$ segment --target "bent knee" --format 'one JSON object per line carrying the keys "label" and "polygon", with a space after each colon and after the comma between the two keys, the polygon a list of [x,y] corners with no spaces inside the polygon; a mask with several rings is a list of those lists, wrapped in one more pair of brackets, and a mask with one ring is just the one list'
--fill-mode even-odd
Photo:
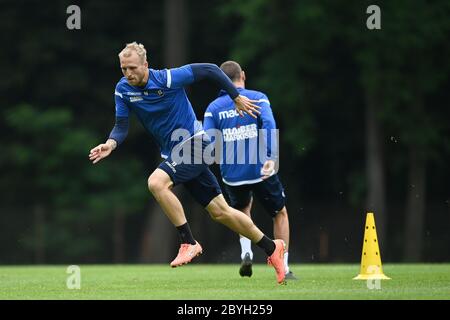
{"label": "bent knee", "polygon": [[216,221],[222,220],[226,218],[229,214],[229,211],[230,207],[225,203],[226,204],[219,203],[221,204],[214,204],[208,207],[207,209],[212,219]]}
{"label": "bent knee", "polygon": [[148,179],[148,187],[150,191],[152,194],[156,194],[160,192],[170,188],[171,184],[171,180],[167,181],[167,179],[159,173],[157,172],[153,172]]}
{"label": "bent knee", "polygon": [[216,221],[223,219],[224,215],[224,211],[219,208],[213,208],[215,209],[209,210],[209,213],[212,219]]}
{"label": "bent knee", "polygon": [[160,192],[163,188],[163,184],[157,179],[151,176],[150,176],[148,180],[148,187],[150,191],[150,192],[154,194]]}

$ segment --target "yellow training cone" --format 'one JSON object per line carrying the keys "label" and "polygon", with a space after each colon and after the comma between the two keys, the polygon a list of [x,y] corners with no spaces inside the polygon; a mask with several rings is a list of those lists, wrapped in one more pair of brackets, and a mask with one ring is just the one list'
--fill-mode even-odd
{"label": "yellow training cone", "polygon": [[368,213],[366,218],[366,222],[364,236],[363,248],[362,253],[360,274],[356,277],[352,279],[356,280],[381,279],[391,279],[384,275],[382,269],[382,265],[375,224],[374,217],[373,213]]}

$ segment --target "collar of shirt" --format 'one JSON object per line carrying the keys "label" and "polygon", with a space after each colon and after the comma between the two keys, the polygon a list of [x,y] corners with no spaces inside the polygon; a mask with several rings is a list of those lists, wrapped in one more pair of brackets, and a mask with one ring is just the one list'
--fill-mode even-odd
{"label": "collar of shirt", "polygon": [[[228,95],[228,94],[225,90],[221,89],[218,95],[219,97],[224,95]],[[245,89],[241,87],[237,87],[237,89],[239,93],[243,90]]]}

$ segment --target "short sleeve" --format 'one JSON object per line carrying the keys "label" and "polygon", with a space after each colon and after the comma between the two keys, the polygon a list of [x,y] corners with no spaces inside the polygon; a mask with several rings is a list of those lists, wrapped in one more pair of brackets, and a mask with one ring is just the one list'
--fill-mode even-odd
{"label": "short sleeve", "polygon": [[266,154],[268,159],[276,160],[278,157],[278,131],[276,127],[276,123],[274,118],[268,97],[264,94],[262,94],[257,101],[258,105],[262,108],[260,109],[261,129],[260,133],[264,136],[263,140],[266,144]]}
{"label": "short sleeve", "polygon": [[269,106],[270,108],[270,102],[268,98],[265,94],[261,94],[261,95],[258,100],[258,103],[263,105],[264,106]]}
{"label": "short sleeve", "polygon": [[258,100],[257,101],[258,104],[261,108],[258,110],[261,112],[262,128],[265,129],[274,129],[276,128],[276,124],[272,111],[269,99],[268,98],[265,94],[262,94]]}
{"label": "short sleeve", "polygon": [[214,129],[216,128],[214,120],[214,115],[212,112],[211,103],[204,114],[204,121],[203,126],[205,131],[210,129]]}
{"label": "short sleeve", "polygon": [[178,68],[166,69],[166,87],[168,88],[172,88],[174,89],[183,87],[190,84],[194,82],[194,75],[192,69],[190,65],[186,65]]}

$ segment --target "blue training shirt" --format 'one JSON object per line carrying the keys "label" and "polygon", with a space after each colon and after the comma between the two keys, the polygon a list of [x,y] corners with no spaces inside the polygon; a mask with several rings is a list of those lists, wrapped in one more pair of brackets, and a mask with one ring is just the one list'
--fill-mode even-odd
{"label": "blue training shirt", "polygon": [[[256,104],[262,108],[258,111],[262,112],[256,119],[247,114],[241,118],[235,109],[234,103],[224,91],[219,92],[219,97],[210,103],[204,115],[204,121],[203,125],[206,132],[212,136],[212,140],[217,143],[217,138],[212,134],[211,129],[215,129],[220,131],[222,135],[222,148],[220,168],[223,181],[229,185],[238,185],[258,183],[262,180],[261,170],[265,161],[269,159],[277,160],[277,150],[276,139],[271,130],[276,129],[276,125],[270,105],[270,102],[265,94],[261,92],[242,88],[238,88],[239,94],[248,97],[249,99],[258,101]],[[266,129],[268,133],[267,137],[260,137],[262,132],[258,129]],[[259,139],[266,142],[265,144],[258,143]],[[260,155],[260,148],[265,148],[261,152],[262,158]]]}
{"label": "blue training shirt", "polygon": [[188,130],[191,136],[202,131],[201,123],[197,121],[194,111],[183,87],[194,82],[194,75],[190,65],[186,65],[178,68],[159,70],[149,69],[149,78],[147,84],[143,87],[131,86],[127,81],[125,77],[122,77],[115,87],[115,97],[116,117],[128,117],[130,110],[134,112],[144,127],[156,140],[160,148],[162,157],[167,159],[172,149],[179,141],[171,141],[171,136],[173,131],[180,128]]}

